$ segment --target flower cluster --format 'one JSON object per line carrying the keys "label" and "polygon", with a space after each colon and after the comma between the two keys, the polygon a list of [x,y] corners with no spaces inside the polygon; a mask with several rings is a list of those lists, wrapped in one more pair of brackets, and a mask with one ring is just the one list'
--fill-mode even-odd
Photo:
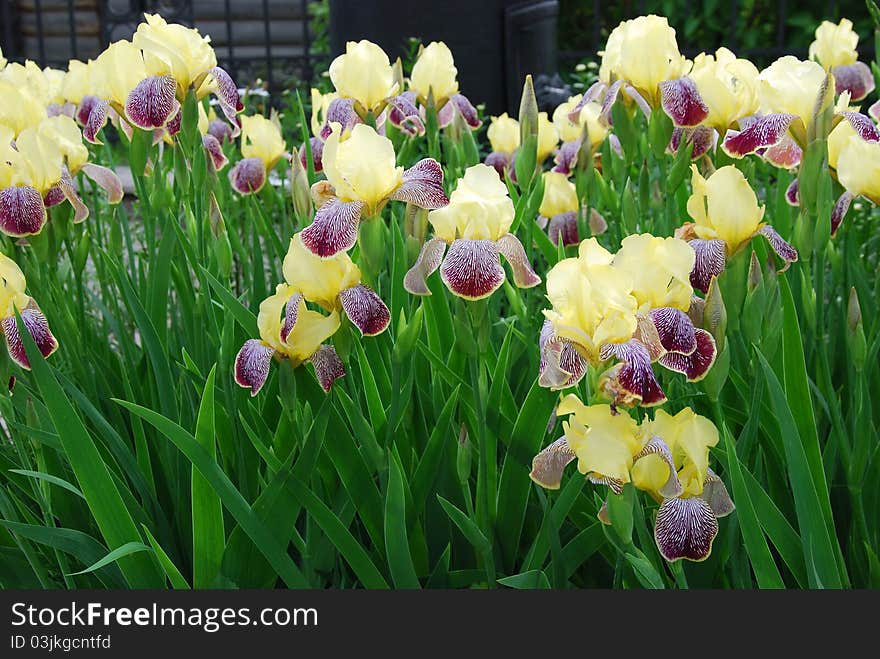
{"label": "flower cluster", "polygon": [[0,112],[0,231],[9,236],[19,238],[39,234],[48,220],[47,208],[67,201],[74,207],[74,222],[82,222],[89,216],[89,210],[79,197],[75,177],[81,172],[107,191],[109,203],[119,203],[124,193],[118,177],[109,169],[89,162],[89,151],[83,143],[81,131],[72,117],[73,106],[69,98],[77,92],[72,91],[68,73],[49,68],[41,70],[32,60],[23,64],[9,63],[0,69],[0,93],[5,99]]}
{"label": "flower cluster", "polygon": [[[674,415],[658,409],[653,419],[646,419],[640,424],[628,415],[615,411],[609,404],[586,405],[574,394],[564,397],[556,413],[570,417],[563,423],[564,435],[534,457],[530,477],[544,488],[559,489],[564,467],[577,459],[577,470],[593,483],[607,486],[612,493],[620,494],[627,483],[646,492],[660,504],[655,521],[654,536],[660,553],[668,561],[683,559],[700,562],[709,556],[713,541],[718,532],[718,518],[733,512],[734,506],[722,481],[709,466],[709,450],[719,442],[718,431],[712,422],[687,407]],[[611,523],[606,504],[598,513],[604,523]]]}

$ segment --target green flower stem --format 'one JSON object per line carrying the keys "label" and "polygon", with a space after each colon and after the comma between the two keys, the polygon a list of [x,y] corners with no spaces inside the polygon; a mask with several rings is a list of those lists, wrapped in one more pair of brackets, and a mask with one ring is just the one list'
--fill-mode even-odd
{"label": "green flower stem", "polygon": [[386,264],[386,242],[385,228],[381,213],[362,219],[358,231],[358,245],[360,253],[359,265],[361,269],[362,279],[367,285],[375,289],[378,285],[378,279]]}

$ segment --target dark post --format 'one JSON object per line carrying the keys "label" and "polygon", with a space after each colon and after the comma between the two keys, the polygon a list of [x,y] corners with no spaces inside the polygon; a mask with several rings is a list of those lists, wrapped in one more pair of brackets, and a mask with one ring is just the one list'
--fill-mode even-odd
{"label": "dark post", "polygon": [[455,56],[461,91],[475,103],[484,102],[489,113],[516,112],[524,77],[527,73],[553,75],[556,71],[556,32],[558,8],[558,0],[450,0],[423,3],[416,12],[413,7],[404,7],[399,0],[330,0],[330,44],[334,55],[344,52],[346,41],[368,39],[382,46],[392,60],[403,53],[408,37],[418,37],[426,44],[434,40],[446,42]]}

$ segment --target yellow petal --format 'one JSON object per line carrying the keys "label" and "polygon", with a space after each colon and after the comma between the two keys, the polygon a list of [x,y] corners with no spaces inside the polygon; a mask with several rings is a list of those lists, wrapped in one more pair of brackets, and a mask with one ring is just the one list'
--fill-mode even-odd
{"label": "yellow petal", "polygon": [[385,100],[398,92],[389,58],[381,47],[367,40],[357,42],[349,41],[346,46],[346,52],[334,59],[329,68],[329,75],[340,97],[352,98],[361,103],[366,110],[378,109]]}
{"label": "yellow petal", "polygon": [[432,42],[423,49],[412,69],[410,80],[410,88],[422,98],[427,99],[430,91],[438,109],[442,106],[448,98],[459,91],[457,79],[457,70],[452,53],[444,42]]}
{"label": "yellow petal", "polygon": [[646,313],[651,309],[661,307],[673,307],[686,311],[689,307],[693,290],[689,279],[695,260],[695,251],[684,241],[673,237],[666,238],[656,237],[650,234],[639,234],[626,237],[614,258],[614,267],[625,270],[632,277],[633,285],[632,295],[636,298],[641,313]]}
{"label": "yellow petal", "polygon": [[286,283],[304,295],[307,300],[315,302],[328,310],[339,309],[338,295],[344,290],[360,283],[362,274],[347,252],[340,252],[330,258],[322,258],[315,255],[305,247],[297,234],[291,240],[283,262],[283,272]]}
{"label": "yellow petal", "polygon": [[501,115],[496,117],[491,117],[491,122],[487,130],[487,136],[493,152],[506,153],[513,153],[518,148],[520,139],[520,131],[519,122],[515,119],[508,116],[506,112]]}
{"label": "yellow petal", "polygon": [[285,151],[286,145],[281,133],[280,127],[274,122],[261,115],[243,116],[241,118],[241,153],[246,158],[259,158],[263,163],[267,171],[271,170],[277,163]]}
{"label": "yellow petal", "polygon": [[337,124],[333,124],[333,131],[325,143],[323,153],[323,170],[328,180],[335,189],[337,197],[346,202],[359,200],[366,203],[369,215],[399,187],[402,181],[403,167],[396,167],[394,147],[389,139],[376,133],[373,128],[364,124],[357,124],[344,140],[341,135],[341,127]]}
{"label": "yellow petal", "polygon": [[575,185],[563,174],[556,172],[545,172],[543,176],[544,180],[544,192],[539,212],[543,217],[551,218],[556,215],[579,210],[579,204]]}
{"label": "yellow petal", "polygon": [[575,416],[563,424],[566,440],[578,459],[578,471],[587,474],[593,473],[626,482],[630,480],[629,471],[633,463],[633,457],[641,448],[637,422],[624,413],[613,413],[609,405],[576,406],[569,401],[568,406],[560,406],[558,413],[576,407],[571,412]]}
{"label": "yellow petal", "polygon": [[493,168],[482,164],[477,164],[467,169],[450,196],[450,203],[445,207],[429,212],[428,219],[434,230],[435,235],[450,243],[457,238],[497,240],[510,231],[515,215],[515,209],[506,186],[500,179]]}

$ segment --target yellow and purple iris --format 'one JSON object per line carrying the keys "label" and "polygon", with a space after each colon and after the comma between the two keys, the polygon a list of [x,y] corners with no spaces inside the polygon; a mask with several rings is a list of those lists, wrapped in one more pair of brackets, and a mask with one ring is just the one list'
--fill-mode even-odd
{"label": "yellow and purple iris", "polygon": [[[291,239],[283,264],[285,283],[277,285],[276,292],[261,304],[258,316],[259,339],[248,340],[239,352],[235,364],[235,379],[240,386],[251,389],[251,395],[256,395],[265,383],[272,358],[287,359],[295,367],[305,362],[311,362],[323,389],[328,392],[334,380],[346,373],[332,345],[322,345],[340,328],[340,312],[344,313],[364,336],[376,336],[387,328],[391,316],[388,308],[375,292],[361,283],[361,271],[345,252],[323,259],[305,249],[298,234]],[[329,316],[308,308],[307,302],[327,311]]]}
{"label": "yellow and purple iris", "polygon": [[47,117],[44,110],[42,119],[34,125],[24,128],[17,134],[6,125],[0,123],[0,231],[14,238],[39,234],[48,219],[47,208],[68,200],[74,208],[74,222],[82,222],[88,217],[89,211],[77,194],[72,178],[81,171],[107,191],[109,203],[119,203],[123,195],[121,183],[115,173],[104,167],[87,162],[88,152],[83,144],[80,131],[72,119],[64,115]]}
{"label": "yellow and purple iris", "polygon": [[404,201],[426,209],[435,209],[445,206],[449,201],[442,188],[443,174],[441,165],[433,158],[424,158],[406,170],[396,165],[396,158],[392,142],[365,124],[357,124],[350,130],[344,130],[340,124],[334,123],[323,147],[323,169],[329,189],[311,224],[300,233],[303,244],[314,254],[326,258],[351,249],[357,240],[358,227],[362,217],[375,218],[390,200]]}
{"label": "yellow and purple iris", "polygon": [[22,321],[44,358],[50,356],[58,347],[58,343],[49,328],[47,320],[38,307],[34,299],[26,294],[26,278],[16,263],[4,254],[0,253],[0,319],[9,355],[18,365],[25,369],[30,369],[30,364],[23,345],[16,321],[16,311],[20,314]]}
{"label": "yellow and purple iris", "polygon": [[539,338],[540,362],[539,383],[556,391],[574,386],[586,375],[588,365],[597,366],[612,358],[619,362],[603,374],[601,390],[616,405],[656,406],[667,399],[653,372],[652,363],[656,362],[668,369],[683,374],[689,382],[704,378],[715,361],[717,350],[712,334],[696,325],[690,315],[693,293],[689,278],[695,262],[695,252],[682,240],[636,233],[624,239],[617,253],[612,255],[593,238],[581,242],[578,257],[565,259],[556,264],[547,275],[547,296],[552,308],[543,311],[546,319]]}
{"label": "yellow and purple iris", "polygon": [[541,282],[530,264],[520,241],[510,230],[514,219],[515,211],[506,186],[491,167],[479,163],[467,169],[452,193],[448,205],[430,212],[427,217],[435,236],[425,243],[415,263],[404,278],[404,286],[408,292],[417,295],[431,295],[425,279],[440,267],[442,281],[453,294],[468,300],[482,299],[490,295],[502,285],[506,276],[500,261],[500,255],[504,255],[513,270],[515,284],[521,288],[533,287]]}
{"label": "yellow and purple iris", "polygon": [[209,37],[202,37],[196,29],[168,23],[159,15],[145,14],[145,21],[139,25],[131,41],[122,40],[112,43],[89,67],[89,78],[96,91],[94,98],[85,103],[88,116],[81,106],[80,119],[84,126],[83,134],[89,142],[98,143],[97,134],[110,118],[125,119],[117,124],[128,133],[132,127],[174,135],[180,128],[180,106],[191,87],[199,100],[212,93],[217,99],[224,114],[232,125],[233,134],[237,136],[240,126],[237,115],[243,108],[236,86],[226,71],[219,67]]}
{"label": "yellow and purple iris", "polygon": [[[476,109],[464,95],[460,93],[457,78],[457,71],[452,53],[446,44],[442,42],[433,42],[421,49],[410,76],[408,91],[403,94],[413,105],[420,104],[420,115],[425,114],[430,96],[437,112],[437,123],[439,128],[444,128],[452,124],[456,116],[460,116],[469,130],[475,130],[482,125]],[[398,108],[392,107],[388,115],[389,122],[396,126],[405,125],[406,117]]]}
{"label": "yellow and purple iris", "polygon": [[714,54],[700,53],[694,60],[690,76],[696,85],[697,92],[708,110],[707,115],[697,127],[675,127],[668,148],[669,153],[676,153],[682,144],[692,144],[691,160],[695,160],[716,147],[719,135],[724,135],[729,128],[739,127],[741,119],[745,123],[758,109],[757,84],[758,70],[749,60],[738,58],[731,50],[721,47]]}
{"label": "yellow and purple iris", "polygon": [[858,54],[857,47],[859,39],[858,34],[853,31],[853,23],[844,17],[837,25],[824,20],[815,31],[815,39],[811,44],[809,50],[810,59],[819,62],[826,70],[830,70],[834,77],[836,94],[849,93],[853,101],[859,101],[867,97],[875,88],[875,80],[870,68],[862,62],[857,62]]}
{"label": "yellow and purple iris", "polygon": [[[674,416],[658,409],[653,420],[645,419],[640,425],[628,415],[606,405],[585,405],[574,395],[568,395],[559,404],[556,414],[569,417],[563,424],[564,435],[534,456],[530,478],[546,489],[559,489],[565,466],[577,459],[577,470],[592,483],[606,485],[618,495],[627,483],[646,492],[660,504],[655,521],[654,536],[659,551],[668,562],[679,560],[702,561],[710,555],[713,542],[718,532],[718,519],[734,511],[734,505],[723,482],[709,467],[709,452],[718,442],[718,431],[711,421],[695,413],[688,406]],[[599,513],[599,519],[608,524],[607,510],[605,505]]]}
{"label": "yellow and purple iris", "polygon": [[229,179],[233,188],[242,195],[253,194],[262,189],[269,173],[286,153],[286,145],[281,132],[280,121],[275,113],[270,120],[261,115],[245,116],[241,117],[241,152],[244,157],[229,171]]}
{"label": "yellow and purple iris", "polygon": [[718,169],[707,179],[700,174],[696,166],[692,165],[692,194],[687,203],[687,210],[694,222],[686,223],[676,231],[676,236],[688,241],[696,256],[690,279],[692,285],[703,292],[707,292],[713,276],[719,276],[723,272],[727,260],[740,252],[755,235],[762,235],[784,264],[783,270],[798,259],[798,252],[770,225],[762,222],[765,208],[759,205],[756,195],[740,170],[731,165]]}
{"label": "yellow and purple iris", "polygon": [[571,121],[576,121],[582,108],[591,102],[602,101],[600,116],[607,125],[613,105],[623,92],[624,98],[636,103],[647,118],[653,108],[662,108],[677,127],[693,127],[699,125],[710,111],[702,99],[692,78],[688,76],[692,63],[679,53],[675,31],[664,16],[648,15],[621,22],[610,34],[603,53],[599,79],[572,109],[570,115]]}
{"label": "yellow and purple iris", "polygon": [[[602,106],[594,101],[582,104],[583,94],[570,97],[566,102],[560,104],[553,113],[552,120],[562,143],[556,153],[554,172],[570,175],[577,163],[578,154],[582,152],[582,141],[585,133],[589,141],[587,151],[592,158],[607,137],[611,140],[612,147],[619,153],[620,149],[619,139],[613,134],[609,135],[609,123],[601,116]],[[573,114],[574,107],[581,107],[577,113]]]}
{"label": "yellow and purple iris", "polygon": [[[495,168],[501,178],[507,177],[516,184],[515,169],[515,162],[520,143],[520,134],[521,128],[518,120],[514,119],[504,113],[497,117],[492,117],[487,133],[492,150],[484,160],[484,164]],[[537,116],[537,160],[540,164],[555,151],[559,141],[559,136],[556,125],[550,120],[546,112],[540,112]]]}
{"label": "yellow and purple iris", "polygon": [[346,130],[366,120],[369,113],[378,120],[388,110],[388,116],[395,112],[393,122],[410,135],[422,135],[425,131],[425,126],[411,95],[404,94],[400,82],[396,79],[388,56],[380,46],[367,40],[346,42],[346,52],[334,59],[330,66],[329,75],[339,97],[330,102],[325,112],[325,123],[320,136],[325,141],[331,130],[331,123],[338,123]]}
{"label": "yellow and purple iris", "polygon": [[544,188],[537,223],[541,229],[546,229],[550,241],[557,245],[561,237],[563,246],[577,245],[580,241],[579,235],[578,220],[580,206],[575,186],[565,174],[555,171],[543,172]]}

